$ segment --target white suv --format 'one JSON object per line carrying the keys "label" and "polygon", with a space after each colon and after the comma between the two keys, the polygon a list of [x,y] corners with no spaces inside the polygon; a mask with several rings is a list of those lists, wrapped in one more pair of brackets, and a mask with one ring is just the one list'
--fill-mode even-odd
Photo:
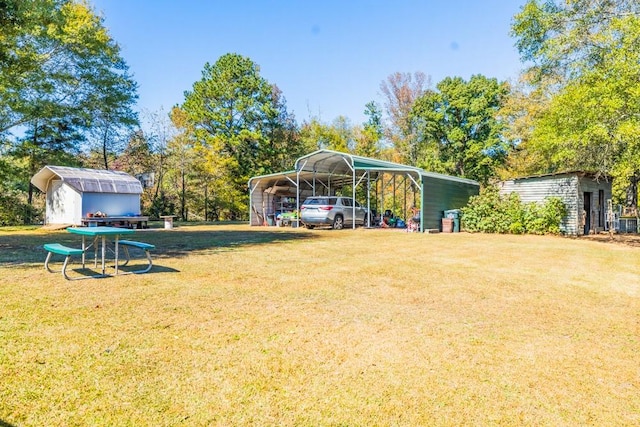
{"label": "white suv", "polygon": [[341,229],[345,226],[350,227],[353,221],[354,207],[355,203],[355,221],[356,225],[367,225],[367,219],[369,215],[369,211],[366,207],[362,207],[357,201],[354,202],[352,198],[336,196],[316,196],[306,199],[300,208],[301,212],[300,218],[302,223],[308,228],[313,228],[316,226],[330,226],[334,229]]}

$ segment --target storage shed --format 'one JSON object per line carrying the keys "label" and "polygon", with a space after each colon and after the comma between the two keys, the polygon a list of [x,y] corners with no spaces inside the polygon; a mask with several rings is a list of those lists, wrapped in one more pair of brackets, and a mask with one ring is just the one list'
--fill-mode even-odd
{"label": "storage shed", "polygon": [[607,177],[598,178],[596,174],[582,171],[572,171],[551,174],[523,177],[501,182],[499,185],[501,194],[507,194],[515,192],[520,196],[521,201],[526,203],[531,202],[544,203],[545,199],[552,196],[558,197],[563,201],[568,212],[560,227],[562,232],[569,235],[581,235],[607,230],[606,215],[608,201],[612,196],[612,183]]}
{"label": "storage shed", "polygon": [[140,216],[140,196],[143,191],[140,181],[124,172],[59,166],[46,166],[32,177],[31,183],[46,194],[46,205],[45,224],[65,224],[82,225],[85,214],[99,212],[106,213],[109,217],[120,216]]}
{"label": "storage shed", "polygon": [[273,174],[253,177],[249,180],[250,198],[250,225],[261,225],[268,223],[269,215],[275,215],[277,211],[297,210],[307,197],[321,195],[336,195],[336,191],[346,186],[352,189],[352,197],[356,200],[356,190],[363,187],[367,200],[357,200],[369,208],[378,205],[376,200],[372,203],[372,197],[384,197],[385,186],[399,177],[415,189],[421,202],[420,217],[421,231],[428,229],[440,229],[444,210],[463,208],[467,204],[469,197],[479,193],[479,183],[472,180],[424,171],[420,168],[328,150],[319,150],[296,159],[294,170]]}

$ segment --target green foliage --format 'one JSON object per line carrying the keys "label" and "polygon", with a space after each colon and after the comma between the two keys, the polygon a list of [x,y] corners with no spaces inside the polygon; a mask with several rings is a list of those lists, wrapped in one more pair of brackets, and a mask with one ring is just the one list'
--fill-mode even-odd
{"label": "green foliage", "polygon": [[303,124],[300,130],[300,137],[305,147],[309,147],[309,151],[314,151],[320,149],[328,149],[343,152],[350,152],[354,142],[353,130],[350,125],[346,117],[342,116],[335,119],[332,124],[327,124],[323,123],[317,118],[312,118],[310,121]]}
{"label": "green foliage", "polygon": [[511,193],[507,195],[501,195],[495,186],[484,187],[479,196],[471,197],[467,206],[462,209],[462,223],[465,231],[476,232],[510,234],[557,234],[561,232],[560,225],[567,212],[563,202],[558,197],[548,197],[543,204],[531,203],[522,203],[517,193]]}
{"label": "green foliage", "polygon": [[[96,15],[87,2],[76,0],[7,0],[0,3],[0,138],[4,138],[1,154],[7,156],[3,164],[11,163],[13,171],[0,185],[0,192],[6,194],[16,189],[18,200],[30,207],[22,217],[28,224],[37,210],[34,206],[34,189],[29,182],[31,176],[46,164],[77,165],[84,144],[90,138],[99,138],[99,146],[111,147],[116,133],[124,127],[128,129],[138,121],[131,108],[136,98],[136,83],[129,77],[126,63],[120,56],[120,48],[110,37],[100,16]],[[106,166],[106,148],[103,157]]]}
{"label": "green foliage", "polygon": [[354,128],[354,135],[355,141],[354,154],[372,158],[377,158],[380,153],[380,142],[383,136],[382,113],[379,107],[373,100],[366,104],[364,113],[369,119],[362,125],[362,129],[358,128]]}
{"label": "green foliage", "polygon": [[437,85],[437,91],[427,91],[415,102],[411,115],[418,132],[421,166],[432,170],[472,179],[485,183],[496,174],[496,169],[504,163],[510,147],[501,136],[503,125],[496,115],[510,91],[508,85],[480,75],[473,75],[468,82],[460,78],[446,78]]}
{"label": "green foliage", "polygon": [[215,197],[208,197],[202,204],[208,213],[212,211],[207,207],[211,200],[217,201],[212,212],[227,211],[231,218],[246,216],[248,198],[245,185],[252,175],[271,173],[282,169],[283,164],[289,163],[290,157],[299,153],[299,141],[296,135],[294,118],[287,113],[284,99],[279,90],[260,75],[259,66],[246,57],[232,53],[221,56],[213,65],[206,63],[202,75],[202,79],[194,83],[192,90],[185,92],[185,100],[181,107],[184,112],[195,141],[194,147],[201,159],[197,167],[199,178],[215,185]]}
{"label": "green foliage", "polygon": [[553,172],[565,170],[590,170],[615,179],[614,195],[617,202],[630,206],[637,206],[638,183],[640,179],[640,93],[637,83],[640,79],[640,2],[624,0],[599,1],[583,0],[561,2],[530,0],[515,17],[512,31],[523,59],[533,65],[527,72],[535,90],[544,90],[549,100],[548,108],[534,117],[527,129],[534,129],[522,151],[530,154],[530,158],[546,169],[536,172]]}
{"label": "green foliage", "polygon": [[19,225],[36,221],[41,213],[40,211],[24,201],[24,197],[21,197],[20,193],[15,192],[0,194],[0,226]]}

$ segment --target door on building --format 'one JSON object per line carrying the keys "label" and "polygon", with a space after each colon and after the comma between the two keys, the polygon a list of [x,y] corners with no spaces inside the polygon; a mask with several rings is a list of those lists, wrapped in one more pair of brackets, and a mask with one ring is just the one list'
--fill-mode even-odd
{"label": "door on building", "polygon": [[590,231],[591,217],[591,197],[592,193],[588,192],[584,192],[584,197],[583,195],[584,203],[583,211],[584,225],[584,235],[588,235]]}
{"label": "door on building", "polygon": [[605,223],[605,209],[606,209],[605,205],[606,205],[605,201],[604,190],[599,190],[598,195],[598,227],[604,229]]}

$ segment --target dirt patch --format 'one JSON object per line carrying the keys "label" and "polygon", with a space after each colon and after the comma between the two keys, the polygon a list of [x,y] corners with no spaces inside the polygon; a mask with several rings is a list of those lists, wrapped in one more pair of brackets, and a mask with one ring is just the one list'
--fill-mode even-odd
{"label": "dirt patch", "polygon": [[604,234],[600,234],[585,236],[581,236],[580,239],[584,239],[591,240],[604,243],[614,244],[618,244],[636,247],[640,247],[640,235],[636,234],[613,234],[612,236],[607,233],[602,233]]}

